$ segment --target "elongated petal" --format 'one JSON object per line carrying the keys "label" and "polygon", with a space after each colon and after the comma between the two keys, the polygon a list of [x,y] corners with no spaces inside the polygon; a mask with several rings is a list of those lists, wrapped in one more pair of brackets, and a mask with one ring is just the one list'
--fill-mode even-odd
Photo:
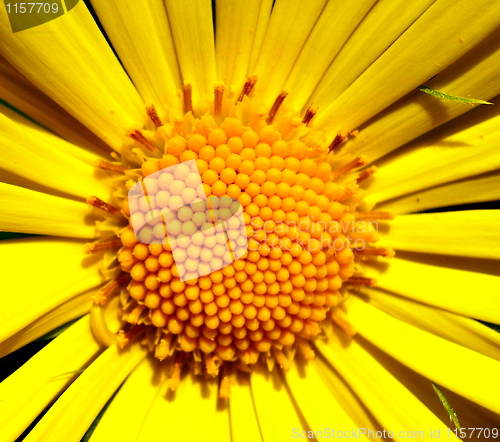
{"label": "elongated petal", "polygon": [[8,378],[0,384],[0,425],[2,429],[2,436],[7,440],[15,440],[52,401],[67,388],[102,348],[93,337],[90,332],[89,317],[85,316],[44,348]]}
{"label": "elongated petal", "polygon": [[24,440],[29,441],[52,441],[57,438],[70,442],[80,440],[99,412],[120,385],[146,355],[147,351],[141,345],[132,345],[124,351],[118,349],[116,345],[103,352],[66,390]]}
{"label": "elongated petal", "polygon": [[136,440],[138,434],[142,426],[145,417],[148,413],[151,406],[159,392],[161,383],[164,376],[162,369],[158,362],[153,361],[146,357],[137,367],[126,380],[104,414],[91,438],[91,442],[96,442],[103,441],[108,442],[112,440],[129,441]]}
{"label": "elongated petal", "polygon": [[366,404],[377,404],[376,408],[370,406],[370,410],[380,423],[382,427],[388,431],[392,431],[397,435],[402,431],[406,431],[432,427],[440,428],[446,432],[446,428],[432,412],[423,404],[372,355],[354,339],[347,343],[340,340],[338,336],[334,335],[329,338],[328,342],[320,341],[316,343],[317,348],[332,366],[336,368],[345,380],[362,400]]}
{"label": "elongated petal", "polygon": [[255,32],[254,39],[251,52],[247,75],[248,76],[252,75],[255,70],[256,63],[260,55],[260,51],[262,47],[265,37],[269,23],[274,2],[273,0],[262,0],[260,8],[257,22]]}
{"label": "elongated petal", "polygon": [[0,38],[2,42],[0,52],[15,68],[36,86],[81,122],[105,142],[115,149],[120,150],[126,131],[131,127],[143,122],[144,114],[142,101],[103,37],[83,2],[79,2],[71,11],[56,19],[36,27],[12,34],[5,8],[0,9]]}
{"label": "elongated petal", "polygon": [[392,258],[389,265],[380,268],[376,271],[372,268],[367,268],[366,275],[375,278],[379,287],[386,289],[405,297],[469,317],[490,322],[499,322],[500,314],[500,277],[471,271],[457,269],[443,266],[448,261],[443,259],[437,260],[441,264],[412,261],[408,259]]}
{"label": "elongated petal", "polygon": [[251,387],[256,411],[264,441],[271,440],[279,440],[284,436],[289,437],[300,432],[310,430],[305,425],[303,418],[299,413],[294,406],[283,382],[280,378],[276,368],[270,373],[266,373],[267,370],[258,367],[251,375]]}
{"label": "elongated petal", "polygon": [[[82,160],[83,158],[96,161],[99,157],[90,154],[80,149],[34,125],[3,106],[0,107],[0,125],[0,142],[3,147],[1,168],[9,172],[39,184],[66,194],[76,196],[83,199],[90,195],[97,195],[106,200],[111,192],[109,187],[95,176],[96,168]],[[82,159],[76,158],[79,154]],[[75,156],[71,155],[74,151]]]}
{"label": "elongated petal", "polygon": [[84,202],[76,202],[65,198],[53,196],[6,184],[0,182],[0,192],[2,196],[0,203],[0,229],[6,231],[51,235],[56,235],[79,238],[92,238],[96,236],[94,223],[85,220],[91,218],[92,212]]}
{"label": "elongated petal", "polygon": [[311,101],[321,108],[328,105],[335,99],[367,69],[386,49],[406,31],[435,0],[420,0],[409,2],[402,0],[379,0],[349,38],[326,72],[314,91]]}
{"label": "elongated petal", "polygon": [[[332,366],[321,357],[316,357],[308,363],[318,374],[330,392],[341,405],[344,410],[348,411],[349,416],[355,423],[354,428],[368,428],[381,429],[379,424],[369,409],[350,387],[349,385]],[[375,435],[371,439],[378,440],[383,440]]]}
{"label": "elongated petal", "polygon": [[494,172],[432,188],[390,200],[377,205],[377,210],[388,211],[396,214],[401,214],[414,212],[418,212],[434,208],[473,203],[477,203],[500,200],[500,173]]}
{"label": "elongated petal", "polygon": [[[451,122],[448,130],[442,131],[419,142],[414,143],[379,163],[380,171],[370,188],[370,194],[366,200],[368,204],[384,201],[423,189],[480,174],[500,169],[500,155],[497,148],[500,142],[500,117],[498,109],[492,106],[487,109],[482,108],[469,115],[466,122],[463,117],[456,122]],[[469,125],[464,128],[464,123]]]}
{"label": "elongated petal", "polygon": [[500,259],[500,232],[494,227],[500,224],[500,210],[472,210],[466,211],[405,215],[397,217],[389,223],[389,233],[381,238],[380,245],[390,245],[396,249],[406,250],[410,251],[491,259]]}
{"label": "elongated petal", "polygon": [[[230,442],[231,438],[229,424],[229,411],[226,399],[218,399],[218,383],[214,380],[203,380],[198,376],[191,372],[182,382],[186,383],[183,397],[180,402],[181,412],[184,416],[189,413],[193,413],[198,419],[199,425],[191,429],[191,437],[196,440],[205,440],[209,442],[213,441]],[[185,431],[185,423],[181,420],[177,422],[178,434],[182,435]],[[221,422],[226,424],[221,426]]]}
{"label": "elongated petal", "polygon": [[286,79],[325,4],[327,0],[318,0],[310,1],[305,4],[299,0],[278,0],[274,6],[270,21],[261,51],[254,70],[251,74],[256,74],[259,80],[255,87],[265,95],[264,104],[269,107],[281,92]]}
{"label": "elongated petal", "polygon": [[163,382],[157,395],[143,423],[138,436],[135,440],[138,442],[149,442],[158,438],[158,428],[162,428],[168,425],[169,431],[169,436],[174,440],[175,435],[173,429],[177,432],[180,426],[176,425],[183,417],[179,403],[183,398],[187,383],[183,380],[175,392],[169,390],[167,381]]}
{"label": "elongated petal", "polygon": [[[411,27],[320,115],[320,119],[315,121],[318,127],[324,127],[330,120],[339,121],[331,129],[332,133],[356,129],[360,125],[456,61],[494,31],[500,21],[500,6],[495,0],[484,0],[473,5],[467,1],[439,0],[430,7]],[[378,99],[373,100],[374,90]]]}
{"label": "elongated petal", "polygon": [[[284,85],[284,90],[290,93],[286,103],[298,112],[307,105],[307,101],[330,64],[349,37],[375,2],[374,0],[355,0],[347,2],[341,2],[331,1],[327,2],[322,12],[303,47]],[[333,28],[335,32],[331,33]]]}
{"label": "elongated petal", "polygon": [[212,100],[214,87],[216,79],[215,53],[211,3],[210,0],[187,0],[180,2],[176,0],[165,0],[166,7],[180,67],[183,82],[192,86],[193,107],[196,112],[203,113],[208,109],[208,103]]}
{"label": "elongated petal", "polygon": [[108,152],[110,148],[101,140],[76,119],[55,102],[42,92],[32,83],[11,65],[5,58],[0,55],[0,97],[5,101],[61,137],[78,146],[84,147],[90,151],[100,153]]}
{"label": "elongated petal", "polygon": [[[358,127],[360,131],[358,136],[349,141],[345,147],[346,151],[354,152],[365,156],[368,161],[372,162],[430,130],[448,121],[473,109],[475,105],[440,99],[416,90],[412,92],[388,108],[372,120]],[[496,96],[500,93],[500,84],[495,67],[500,63],[500,30],[497,30],[480,44],[442,72],[435,78],[426,82],[427,87],[454,95],[489,100]]]}
{"label": "elongated petal", "polygon": [[20,348],[70,321],[87,314],[90,310],[92,303],[90,296],[91,292],[87,291],[68,300],[29,324],[24,328],[6,340],[0,343],[0,358]]}
{"label": "elongated petal", "polygon": [[446,387],[497,413],[500,413],[500,405],[497,398],[500,393],[500,382],[496,374],[500,368],[500,362],[405,323],[386,314],[356,297],[352,297],[347,301],[349,318],[360,334],[387,353],[404,364],[438,384]]}
{"label": "elongated petal", "polygon": [[215,9],[216,15],[216,42],[215,51],[217,67],[217,77],[228,89],[228,91],[239,93],[247,77],[247,72],[254,40],[255,32],[257,26],[262,0],[255,0],[243,2],[236,2],[229,0],[217,0]]}
{"label": "elongated petal", "polygon": [[259,425],[252,397],[250,386],[250,380],[247,374],[239,373],[232,378],[229,404],[230,410],[230,414],[232,438],[234,442],[242,442],[249,440],[257,442],[262,441]]}
{"label": "elongated petal", "polygon": [[166,116],[168,108],[174,108],[176,113],[181,110],[179,106],[179,93],[182,86],[177,62],[177,58],[171,35],[164,4],[162,0],[115,0],[106,2],[94,1],[92,3],[113,45],[144,101],[148,104],[153,104],[161,116]]}
{"label": "elongated petal", "polygon": [[[98,262],[101,254],[84,259],[83,250],[84,243],[80,241],[74,241],[57,238],[26,238],[22,239],[2,241],[0,246],[2,251],[0,260],[2,264],[0,272],[3,286],[1,291],[10,295],[5,297],[0,315],[2,326],[0,332],[0,341],[5,340],[48,312],[82,292],[97,286],[103,280],[100,275]],[[15,295],[22,287],[22,301]]]}
{"label": "elongated petal", "polygon": [[[21,140],[17,139],[29,138],[35,142],[39,142],[43,145],[47,144],[55,146],[53,150],[63,153],[94,167],[96,161],[105,158],[109,158],[109,152],[94,152],[88,149],[80,148],[78,144],[73,144],[58,136],[26,118],[8,107],[0,104],[0,116],[2,119],[1,130],[5,137],[5,143],[15,143]],[[19,134],[20,129],[24,134]],[[50,151],[45,154],[50,156]],[[49,162],[50,158],[44,159]],[[82,125],[81,129],[86,129]]]}
{"label": "elongated petal", "polygon": [[[329,391],[324,389],[326,386],[316,370],[308,364],[301,365],[300,371],[297,364],[292,364],[291,368],[286,372],[285,376],[286,382],[290,389],[290,392],[305,418],[310,428],[318,430],[319,429],[328,428],[331,424],[331,416],[335,415],[335,425],[338,430],[348,430],[357,427],[349,415],[349,410],[344,410],[333,395]],[[364,435],[361,440],[368,440]],[[314,400],[310,401],[311,396]]]}
{"label": "elongated petal", "polygon": [[500,360],[500,334],[477,321],[463,316],[400,297],[378,289],[366,288],[362,291],[369,294],[371,304],[383,311],[390,314],[400,320],[420,328],[448,340],[495,359]]}

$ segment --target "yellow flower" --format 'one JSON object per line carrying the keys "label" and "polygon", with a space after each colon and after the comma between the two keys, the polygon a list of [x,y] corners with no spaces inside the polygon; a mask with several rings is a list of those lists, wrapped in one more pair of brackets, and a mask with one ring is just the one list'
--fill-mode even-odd
{"label": "yellow flower", "polygon": [[[0,230],[47,235],[2,241],[1,268],[3,287],[0,335],[0,355],[5,356],[69,321],[80,318],[0,385],[0,440],[13,441],[49,406],[25,440],[79,441],[111,398],[91,440],[185,440],[280,441],[305,438],[455,438],[460,435],[431,385],[441,386],[467,437],[498,438],[500,335],[479,321],[500,324],[498,260],[500,256],[497,209],[416,214],[432,208],[499,200],[499,112],[494,105],[481,107],[427,95],[416,89],[421,85],[449,94],[495,102],[500,90],[500,5],[497,1],[401,0],[312,1],[282,0],[216,1],[214,11],[209,0],[96,0],[92,3],[123,68],[82,2],[56,20],[13,34],[5,10],[0,7],[0,98],[50,130],[1,105]],[[264,282],[255,276],[242,292],[251,295],[245,326],[233,327],[248,334],[279,323],[252,336],[255,359],[245,351],[244,335],[216,343],[192,341],[158,309],[157,283],[174,281],[161,297],[180,296],[170,305],[179,319],[187,302],[215,285],[204,304],[204,325],[222,335],[227,298],[216,306],[211,299],[270,266],[263,249],[245,255],[248,267],[229,266],[236,274],[217,274],[205,289],[200,277],[188,288],[177,263],[159,264],[162,249],[137,243],[127,191],[161,169],[195,159],[203,179],[202,194],[237,198],[245,208],[247,227],[252,216],[275,223],[308,219],[307,228],[286,233],[323,247],[300,258],[284,247],[284,257]],[[271,307],[273,322],[258,302],[281,293],[284,308]],[[377,231],[348,233],[346,224],[374,222]],[[343,227],[336,235],[315,230],[319,222]],[[161,266],[170,272],[150,283],[145,273]],[[281,171],[292,170],[291,181],[304,184],[292,192]],[[283,200],[270,200],[277,192],[274,182],[284,182]],[[334,239],[340,239],[343,248],[329,251]],[[236,175],[252,177],[239,188]],[[356,238],[370,244],[355,251]],[[263,223],[251,231],[262,235]]]}

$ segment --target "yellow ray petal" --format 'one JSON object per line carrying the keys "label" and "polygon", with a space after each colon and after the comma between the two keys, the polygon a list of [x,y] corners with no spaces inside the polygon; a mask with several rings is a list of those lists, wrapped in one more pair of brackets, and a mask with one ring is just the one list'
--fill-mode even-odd
{"label": "yellow ray petal", "polygon": [[258,420],[254,406],[251,392],[249,375],[242,373],[236,373],[231,379],[229,407],[230,407],[231,433],[233,442],[243,442],[248,440],[257,442],[262,441]]}
{"label": "yellow ray petal", "polygon": [[22,117],[0,105],[0,142],[3,147],[1,168],[36,183],[69,195],[85,198],[91,195],[97,195],[104,200],[109,198],[111,188],[96,177],[96,169],[91,165],[72,155],[73,153],[94,162],[100,157],[90,154],[47,132],[40,128],[33,127]]}
{"label": "yellow ray petal", "polygon": [[86,220],[92,218],[92,212],[87,204],[26,189],[6,184],[0,182],[0,192],[2,196],[0,203],[0,230],[24,233],[29,233],[49,235],[56,235],[79,238],[94,238],[96,235],[94,222]]}
{"label": "yellow ray petal", "polygon": [[500,314],[500,277],[491,275],[445,267],[448,262],[447,258],[438,260],[438,264],[412,261],[407,259],[393,258],[388,266],[381,267],[377,270],[371,267],[366,269],[366,276],[375,278],[379,287],[420,302],[469,317],[490,322],[499,322]]}
{"label": "yellow ray petal", "polygon": [[284,85],[283,89],[288,92],[287,105],[291,106],[296,112],[308,104],[309,98],[328,67],[344,44],[375,2],[375,0],[355,0],[348,2],[328,1],[324,8],[302,49]]}
{"label": "yellow ray petal", "polygon": [[217,78],[233,93],[239,93],[247,77],[247,73],[261,6],[262,0],[254,0],[243,2],[236,2],[229,0],[217,0],[215,9],[216,15],[216,39],[215,52],[217,67]]}
{"label": "yellow ray petal", "polygon": [[262,0],[259,12],[259,14],[255,30],[254,38],[248,67],[247,76],[250,76],[254,72],[257,61],[260,55],[260,51],[262,47],[269,23],[272,9],[274,2],[273,0]]}
{"label": "yellow ray petal", "polygon": [[390,200],[377,205],[377,210],[389,211],[395,214],[401,214],[414,212],[418,212],[434,208],[473,203],[500,200],[500,173],[494,171],[493,173],[485,174],[417,192],[412,194]]}
{"label": "yellow ray petal", "polygon": [[[71,143],[29,120],[8,107],[0,104],[0,115],[2,118],[2,132],[11,137],[10,143],[18,141],[17,138],[23,138],[19,136],[19,129],[23,132],[25,137],[30,138],[36,138],[37,143],[43,140],[43,144],[49,144],[54,145],[56,151],[61,152],[74,158],[84,162],[89,165],[94,166],[97,159],[109,158],[109,152],[93,152],[79,146]],[[84,134],[86,130],[82,125],[80,129],[85,129]],[[94,136],[90,133],[92,138]]]}
{"label": "yellow ray petal", "polygon": [[[349,152],[365,155],[370,163],[432,129],[474,108],[474,105],[439,99],[416,90],[412,92],[388,108],[372,120],[357,128],[361,131],[359,135],[348,142],[345,148]],[[500,28],[463,57],[443,71],[436,78],[425,82],[427,86],[437,90],[455,95],[489,100],[500,93],[500,84],[495,67],[500,64]],[[433,55],[428,58],[434,60]]]}
{"label": "yellow ray petal", "polygon": [[[367,406],[360,399],[344,380],[341,377],[322,357],[316,357],[308,362],[317,372],[326,386],[345,411],[348,410],[349,415],[355,423],[354,428],[372,428],[378,430],[383,430],[372,414]],[[384,440],[375,435],[370,440]]]}
{"label": "yellow ray petal", "polygon": [[[198,425],[191,427],[190,436],[195,440],[199,440],[229,442],[231,439],[229,423],[229,412],[227,400],[218,398],[218,382],[215,380],[205,380],[191,372],[190,372],[183,381],[186,385],[183,397],[179,405],[183,411],[182,415],[186,415],[191,414],[197,416]],[[181,420],[176,426],[180,431],[181,436],[185,431],[185,423]],[[219,424],[225,420],[225,427]]]}
{"label": "yellow ray petal", "polygon": [[129,346],[126,350],[119,350],[116,345],[108,348],[68,387],[25,439],[28,442],[52,441],[57,439],[69,442],[79,442],[86,431],[107,401],[127,377],[136,367],[147,354],[147,350],[139,344]]}
{"label": "yellow ray petal", "polygon": [[370,410],[385,430],[394,432],[394,440],[404,440],[407,431],[423,430],[427,431],[431,428],[439,428],[446,433],[446,428],[432,412],[423,404],[375,358],[364,348],[355,339],[349,342],[342,342],[335,333],[327,342],[317,341],[316,346],[329,363],[338,370],[341,375],[365,404],[369,406]]}
{"label": "yellow ray petal", "polygon": [[[286,382],[290,389],[290,392],[306,420],[310,428],[314,431],[320,431],[326,428],[332,428],[332,416],[335,416],[335,430],[344,431],[356,428],[356,426],[349,414],[349,410],[344,410],[336,399],[334,394],[327,390],[325,385],[318,373],[313,367],[308,364],[301,364],[299,370],[298,363],[294,363],[291,367],[285,374]],[[367,437],[362,435],[361,440],[367,441]]]}
{"label": "yellow ray petal", "polygon": [[[158,428],[168,428],[169,437],[174,441],[172,428],[179,428],[178,421],[183,422],[185,417],[181,413],[180,403],[183,398],[186,385],[184,378],[175,392],[171,392],[168,388],[168,382],[166,381],[161,385],[159,391],[146,416],[139,434],[134,440],[138,442],[149,442],[158,439]],[[177,439],[182,441],[182,435]]]}
{"label": "yellow ray petal", "polygon": [[[173,108],[176,113],[180,111],[179,102],[179,93],[182,86],[177,62],[177,58],[170,31],[164,4],[162,0],[114,0],[105,2],[99,1],[91,2],[113,45],[145,103],[154,104],[161,118],[167,115],[168,108]],[[127,32],[122,31],[127,28]]]}
{"label": "yellow ray petal", "polygon": [[326,72],[312,95],[311,101],[321,108],[328,105],[335,99],[351,84],[416,20],[428,8],[437,0],[420,0],[409,2],[402,0],[379,0],[349,38]]}
{"label": "yellow ray petal", "polygon": [[89,151],[101,154],[109,151],[109,147],[101,140],[61,107],[42,92],[32,83],[11,65],[5,58],[0,55],[0,97],[5,101],[19,110],[63,138],[76,145],[88,149]]}
{"label": "yellow ray petal", "polygon": [[[0,246],[2,251],[0,272],[3,287],[2,291],[6,294],[0,316],[2,324],[0,332],[0,341],[5,340],[48,312],[80,293],[95,287],[102,282],[102,277],[99,272],[99,262],[101,254],[85,258],[83,251],[84,242],[66,240],[58,238],[27,238],[3,241]],[[22,286],[22,303],[15,295]]]}
{"label": "yellow ray petal", "polygon": [[[431,381],[424,376],[412,370],[373,345],[363,340],[362,346],[369,351],[371,355],[377,359],[381,364],[422,402],[427,406],[432,413],[444,423],[448,425],[453,429],[455,428],[450,419],[450,417],[432,386]],[[485,408],[458,395],[442,386],[438,386],[458,416],[459,422],[462,427],[484,427],[494,428],[495,424],[498,420],[498,415]],[[434,438],[443,438],[443,436],[448,436],[448,431],[439,436],[434,434]]]}
{"label": "yellow ray petal", "polygon": [[50,332],[58,327],[86,314],[90,311],[92,304],[90,297],[91,291],[86,291],[68,300],[32,322],[24,328],[6,340],[0,343],[0,358],[5,356],[46,334]]}
{"label": "yellow ray petal", "polygon": [[[340,131],[352,131],[360,125],[456,61],[489,35],[497,28],[500,21],[500,4],[494,0],[483,0],[473,5],[466,0],[440,0],[436,2],[353,83],[329,106],[315,118],[317,127],[328,127],[330,121],[337,122],[330,128],[333,135]],[[452,94],[461,95],[458,91],[453,90]]]}
{"label": "yellow ray petal", "polygon": [[299,0],[282,0],[275,3],[263,44],[254,71],[250,74],[256,74],[259,80],[256,88],[265,95],[264,104],[269,107],[282,90],[284,83],[304,44],[307,39],[327,0],[316,0],[305,3]]}
{"label": "yellow ray petal", "polygon": [[500,232],[493,227],[500,224],[500,210],[473,210],[466,211],[404,215],[397,217],[389,223],[387,235],[381,236],[380,245],[389,245],[396,249],[418,252],[472,257],[490,259],[500,259]]}
{"label": "yellow ray petal", "polygon": [[33,421],[45,408],[52,401],[65,390],[101,349],[90,332],[89,318],[88,314],[46,346],[0,385],[0,426],[5,440],[15,440]]}
{"label": "yellow ray petal", "polygon": [[[441,386],[441,389],[457,414],[459,418],[460,425],[464,428],[488,428],[490,429],[498,427],[499,415],[487,409],[447,389]],[[477,430],[475,435],[479,435],[479,430]],[[446,420],[447,416],[442,418]],[[470,430],[467,435],[470,435]]]}
{"label": "yellow ray petal", "polygon": [[385,159],[378,164],[380,170],[370,188],[370,194],[367,199],[368,204],[383,201],[427,188],[495,170],[500,168],[500,154],[497,148],[500,142],[500,117],[498,109],[493,106],[485,113],[483,107],[477,115],[471,114],[467,117],[481,117],[482,119],[475,118],[465,129],[463,121],[451,122],[447,132],[440,131],[433,136],[428,136],[424,140],[415,142]]}
{"label": "yellow ray petal", "polygon": [[98,442],[102,441],[106,442],[118,440],[122,441],[135,440],[140,431],[146,415],[159,392],[164,373],[158,361],[153,361],[149,358],[145,358],[129,376],[105,412],[91,438],[91,442]]}
{"label": "yellow ray petal", "polygon": [[166,7],[180,67],[183,82],[192,86],[193,107],[196,112],[201,114],[208,110],[208,104],[212,99],[214,86],[216,82],[215,54],[211,4],[210,0],[185,0],[181,2],[174,0],[165,0]]}
{"label": "yellow ray petal", "polygon": [[497,413],[500,413],[500,405],[497,400],[500,393],[500,382],[497,375],[500,368],[500,362],[405,323],[386,314],[356,297],[350,297],[347,302],[349,319],[363,337],[402,363],[433,381]]}
{"label": "yellow ray petal", "polygon": [[399,319],[443,338],[500,361],[500,334],[473,319],[432,307],[379,290],[366,287],[362,291],[370,295],[370,303],[379,309]]}
{"label": "yellow ray petal", "polygon": [[79,2],[70,12],[56,19],[31,29],[13,33],[8,20],[5,8],[0,8],[0,38],[2,42],[0,52],[18,71],[104,141],[116,150],[120,150],[126,130],[142,122],[144,118],[143,104],[139,96],[103,37],[83,2]]}
{"label": "yellow ray petal", "polygon": [[309,431],[307,424],[294,405],[276,368],[270,373],[262,367],[258,367],[252,372],[251,379],[251,388],[256,412],[264,441],[277,441],[286,438],[290,438],[302,431]]}

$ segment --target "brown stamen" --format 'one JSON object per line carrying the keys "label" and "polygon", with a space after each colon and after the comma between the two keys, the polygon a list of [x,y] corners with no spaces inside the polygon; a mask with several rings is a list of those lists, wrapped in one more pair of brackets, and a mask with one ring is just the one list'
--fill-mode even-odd
{"label": "brown stamen", "polygon": [[355,212],[355,216],[357,220],[390,220],[394,219],[394,215],[393,214],[389,212],[379,211],[373,211],[369,212]]}
{"label": "brown stamen", "polygon": [[376,285],[376,280],[372,278],[360,277],[351,277],[344,282],[345,284],[354,285],[365,285],[371,287],[377,286]]}
{"label": "brown stamen", "polygon": [[305,359],[310,360],[314,359],[315,355],[314,351],[309,342],[300,337],[296,337],[296,344],[300,352],[304,357]]}
{"label": "brown stamen", "polygon": [[123,173],[130,169],[128,168],[123,166],[117,165],[107,162],[103,160],[98,160],[94,163],[97,168],[104,170],[114,172]]}
{"label": "brown stamen", "polygon": [[93,196],[90,197],[85,201],[90,205],[114,215],[120,213],[119,209],[116,208],[107,203],[106,203],[97,197]]}
{"label": "brown stamen", "polygon": [[347,137],[343,135],[339,132],[333,140],[331,144],[329,145],[328,149],[328,153],[331,153],[336,151],[339,147],[347,138]]}
{"label": "brown stamen", "polygon": [[205,361],[205,365],[207,372],[210,376],[217,376],[219,373],[219,368],[222,362],[222,361],[219,357],[215,355],[206,354],[204,355]]}
{"label": "brown stamen", "polygon": [[106,250],[121,246],[121,244],[122,244],[120,239],[114,239],[116,240],[103,241],[85,244],[84,248],[84,252],[87,254],[94,253],[99,251]]}
{"label": "brown stamen", "polygon": [[126,333],[124,330],[120,330],[117,336],[117,342],[120,348],[124,348],[130,341],[139,335],[146,331],[147,326],[145,324],[136,325],[131,327]]}
{"label": "brown stamen", "polygon": [[303,124],[308,125],[309,123],[315,115],[317,111],[317,108],[316,108],[311,105],[312,106],[309,106],[305,113],[304,118],[303,116],[302,122]]}
{"label": "brown stamen", "polygon": [[165,335],[156,346],[155,349],[155,358],[160,359],[158,360],[162,361],[168,357],[170,349],[170,341],[171,335]]}
{"label": "brown stamen", "polygon": [[219,390],[219,397],[223,399],[229,399],[230,395],[230,387],[229,374],[227,364],[223,365],[223,370],[221,382]]}
{"label": "brown stamen", "polygon": [[135,141],[140,144],[148,150],[152,152],[156,152],[156,147],[152,145],[142,133],[139,129],[134,129],[127,132],[127,136],[131,138]]}
{"label": "brown stamen", "polygon": [[391,248],[382,248],[370,247],[366,247],[362,249],[354,249],[353,251],[358,254],[360,255],[375,256],[381,256],[387,258],[391,258],[395,256],[395,251]]}
{"label": "brown stamen", "polygon": [[337,309],[337,310],[331,312],[331,318],[335,325],[337,326],[348,335],[352,337],[356,335],[356,330],[352,324],[347,320],[343,311]]}
{"label": "brown stamen", "polygon": [[290,368],[291,364],[291,362],[289,358],[279,349],[273,346],[272,350],[274,357],[276,361],[279,365],[282,370],[286,371]]}
{"label": "brown stamen", "polygon": [[167,381],[168,388],[173,391],[177,389],[180,383],[180,378],[181,372],[185,357],[185,353],[179,351],[176,355],[176,359],[173,366],[169,379]]}
{"label": "brown stamen", "polygon": [[365,158],[361,157],[357,157],[349,163],[333,172],[334,177],[339,177],[351,171],[364,166],[367,164],[367,160]]}
{"label": "brown stamen", "polygon": [[193,112],[192,99],[192,88],[190,84],[185,84],[183,88],[184,105],[186,113],[191,112]]}
{"label": "brown stamen", "polygon": [[222,107],[222,102],[224,91],[224,86],[222,85],[216,85],[214,88],[214,116],[217,116],[216,117],[221,115]]}
{"label": "brown stamen", "polygon": [[289,93],[284,91],[279,94],[271,108],[269,112],[267,117],[266,122],[268,125],[272,123],[277,112],[279,108],[288,94]]}
{"label": "brown stamen", "polygon": [[158,115],[154,105],[150,105],[152,106],[146,107],[147,113],[150,118],[155,125],[156,127],[160,127],[164,125]]}
{"label": "brown stamen", "polygon": [[366,243],[374,243],[378,241],[379,240],[379,236],[376,231],[369,231],[365,232],[361,231],[356,231],[352,232],[349,232],[348,236],[351,242],[362,241]]}
{"label": "brown stamen", "polygon": [[116,279],[109,281],[94,294],[91,296],[91,300],[98,305],[104,305],[111,297],[115,293],[119,290],[120,286],[130,280],[130,276],[127,272]]}
{"label": "brown stamen", "polygon": [[244,85],[241,93],[237,101],[237,102],[241,102],[243,99],[245,95],[249,95],[249,94],[255,85],[257,81],[258,77],[254,75],[254,76],[249,77],[246,81]]}
{"label": "brown stamen", "polygon": [[357,182],[358,184],[363,181],[367,179],[377,172],[377,170],[378,170],[376,166],[371,166],[371,167],[361,172],[358,178],[357,177]]}

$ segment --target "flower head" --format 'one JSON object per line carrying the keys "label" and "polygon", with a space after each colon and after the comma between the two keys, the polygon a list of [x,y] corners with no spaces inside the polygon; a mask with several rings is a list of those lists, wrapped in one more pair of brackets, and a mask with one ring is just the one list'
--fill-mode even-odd
{"label": "flower head", "polygon": [[[418,91],[442,91],[441,98],[468,97],[495,102],[500,89],[497,72],[500,64],[500,5],[487,0],[473,6],[460,1],[380,1],[340,2],[320,0],[305,5],[297,1],[216,1],[213,10],[209,1],[92,1],[122,68],[82,1],[56,20],[13,34],[4,11],[0,23],[0,97],[53,132],[40,127],[3,105],[0,117],[0,136],[5,146],[1,177],[0,230],[48,235],[4,241],[2,264],[9,290],[0,347],[5,355],[61,325],[80,318],[0,385],[0,401],[7,440],[16,439],[48,404],[61,395],[27,436],[27,440],[80,440],[99,413],[103,415],[91,440],[151,440],[165,433],[165,418],[173,439],[282,440],[303,437],[335,437],[400,438],[416,431],[456,438],[457,426],[492,428],[498,420],[498,334],[477,320],[499,324],[498,234],[490,227],[500,219],[495,209],[419,214],[426,209],[498,199],[498,111],[493,107],[476,108],[466,99],[446,100]],[[186,437],[186,418],[194,413],[199,421]]]}

